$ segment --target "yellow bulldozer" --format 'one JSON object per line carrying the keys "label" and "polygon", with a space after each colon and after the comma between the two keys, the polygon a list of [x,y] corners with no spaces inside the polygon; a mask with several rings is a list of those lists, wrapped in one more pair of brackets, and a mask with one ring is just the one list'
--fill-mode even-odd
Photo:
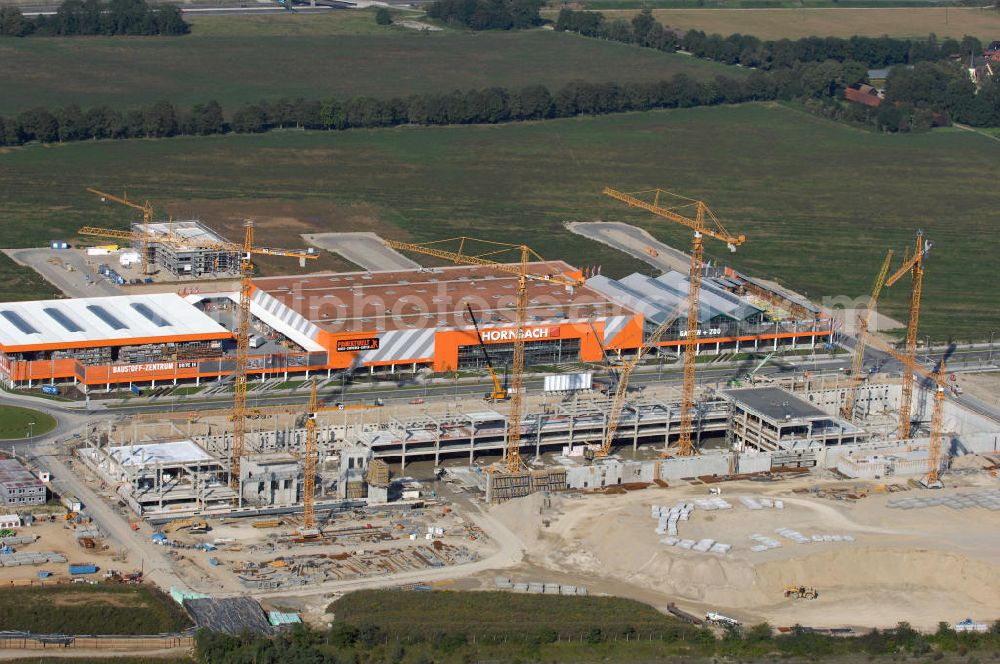
{"label": "yellow bulldozer", "polygon": [[790,585],[785,587],[784,591],[784,595],[786,598],[809,599],[816,599],[818,596],[818,592],[814,587],[801,585]]}

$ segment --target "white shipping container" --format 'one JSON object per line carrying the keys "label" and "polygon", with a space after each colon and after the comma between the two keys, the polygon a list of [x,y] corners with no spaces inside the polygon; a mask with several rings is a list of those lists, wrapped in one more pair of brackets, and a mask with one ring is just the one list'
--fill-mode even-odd
{"label": "white shipping container", "polygon": [[584,390],[590,390],[593,386],[593,373],[586,373],[564,374],[545,376],[544,381],[544,391],[549,392],[564,392]]}

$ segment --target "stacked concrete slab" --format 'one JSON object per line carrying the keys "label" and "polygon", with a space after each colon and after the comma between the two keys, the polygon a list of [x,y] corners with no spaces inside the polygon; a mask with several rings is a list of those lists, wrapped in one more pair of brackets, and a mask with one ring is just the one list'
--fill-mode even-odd
{"label": "stacked concrete slab", "polygon": [[933,507],[945,507],[956,510],[960,509],[981,508],[993,511],[1000,510],[1000,489],[985,489],[976,491],[947,495],[925,495],[913,497],[890,499],[887,503],[887,507],[895,509],[919,509]]}
{"label": "stacked concrete slab", "polygon": [[26,565],[37,565],[49,563],[65,563],[66,559],[64,556],[55,552],[17,552],[10,554],[0,555],[0,566],[5,567],[14,567]]}

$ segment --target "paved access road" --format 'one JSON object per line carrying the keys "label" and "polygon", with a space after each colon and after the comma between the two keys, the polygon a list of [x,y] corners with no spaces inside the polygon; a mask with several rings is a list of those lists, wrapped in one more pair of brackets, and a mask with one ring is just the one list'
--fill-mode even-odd
{"label": "paved access road", "polygon": [[[33,269],[69,297],[93,297],[123,295],[123,290],[103,277],[95,274],[99,262],[112,263],[114,268],[125,276],[133,276],[119,266],[116,255],[88,257],[78,250],[55,250],[48,248],[6,249],[5,251],[15,262]],[[66,270],[65,265],[72,265],[73,271]],[[58,261],[50,264],[49,260]]]}
{"label": "paved access road", "polygon": [[345,233],[302,234],[303,240],[309,244],[337,254],[368,271],[394,271],[419,270],[422,266],[386,245],[377,234],[369,232],[349,232]]}
{"label": "paved access road", "polygon": [[570,222],[565,225],[572,232],[612,247],[641,260],[661,271],[677,271],[687,274],[690,270],[691,259],[689,255],[657,240],[644,230],[631,225],[619,222]]}

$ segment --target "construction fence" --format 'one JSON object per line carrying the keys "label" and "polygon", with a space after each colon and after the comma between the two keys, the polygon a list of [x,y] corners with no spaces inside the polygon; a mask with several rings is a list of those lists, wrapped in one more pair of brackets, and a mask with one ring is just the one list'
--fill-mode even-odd
{"label": "construction fence", "polygon": [[68,649],[122,651],[156,651],[180,648],[194,648],[194,636],[184,634],[145,635],[137,636],[110,636],[88,635],[83,636],[54,634],[39,634],[28,632],[0,632],[0,650],[37,650]]}

